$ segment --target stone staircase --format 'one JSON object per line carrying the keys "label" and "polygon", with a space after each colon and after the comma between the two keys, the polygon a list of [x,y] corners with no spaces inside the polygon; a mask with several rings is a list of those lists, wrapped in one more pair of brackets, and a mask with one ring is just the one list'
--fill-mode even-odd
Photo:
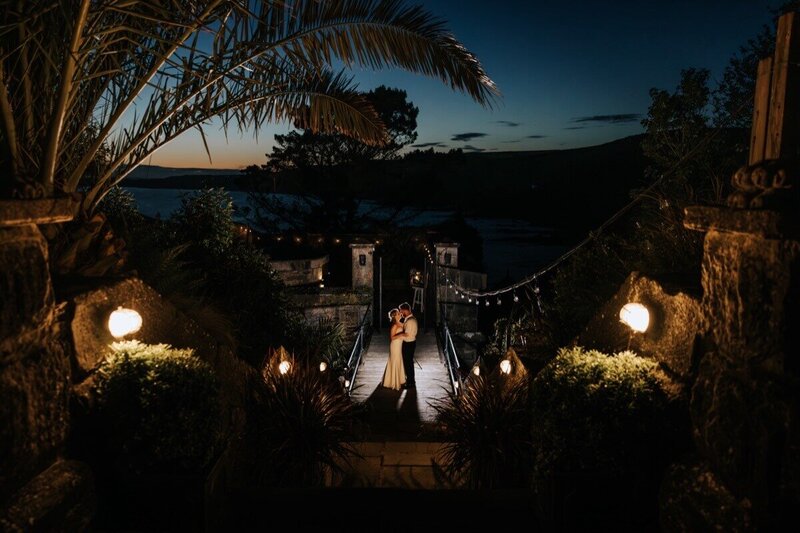
{"label": "stone staircase", "polygon": [[444,461],[442,457],[443,442],[401,441],[378,442],[355,442],[351,444],[360,456],[351,460],[349,464],[340,464],[345,473],[333,475],[329,481],[329,487],[342,488],[386,488],[424,490],[456,488],[443,471]]}

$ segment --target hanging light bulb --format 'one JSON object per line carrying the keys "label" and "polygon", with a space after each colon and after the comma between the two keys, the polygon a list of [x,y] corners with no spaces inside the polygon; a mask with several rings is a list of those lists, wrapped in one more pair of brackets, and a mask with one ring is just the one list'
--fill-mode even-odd
{"label": "hanging light bulb", "polygon": [[485,306],[488,306],[486,307],[490,306],[490,301],[487,299],[485,302]]}
{"label": "hanging light bulb", "polygon": [[468,302],[471,303],[472,302],[472,298],[470,298],[472,297],[468,298]]}
{"label": "hanging light bulb", "polygon": [[328,366],[326,362],[325,361],[321,361],[323,362],[320,362],[319,367],[320,372],[324,372],[326,371]]}
{"label": "hanging light bulb", "polygon": [[476,365],[475,367],[474,365],[472,372],[475,376],[479,376],[480,374],[480,367]]}
{"label": "hanging light bulb", "polygon": [[290,371],[291,367],[291,363],[288,361],[282,361],[279,365],[278,369],[279,369],[280,374],[284,375],[288,373]]}
{"label": "hanging light bulb", "polygon": [[515,294],[514,293],[513,300],[515,303],[519,302],[519,297]]}
{"label": "hanging light bulb", "polygon": [[500,362],[500,369],[503,374],[509,374],[511,373],[512,365],[510,360],[506,359],[504,359],[504,360]]}
{"label": "hanging light bulb", "polygon": [[498,306],[502,304],[502,300],[498,297],[496,304],[498,305]]}

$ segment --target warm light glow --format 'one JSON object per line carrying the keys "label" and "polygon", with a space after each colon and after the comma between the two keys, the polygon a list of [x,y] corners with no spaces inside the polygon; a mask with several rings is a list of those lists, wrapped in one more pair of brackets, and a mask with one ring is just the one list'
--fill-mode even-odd
{"label": "warm light glow", "polygon": [[510,360],[506,359],[504,359],[504,360],[500,362],[500,368],[501,372],[505,374],[509,374],[511,373],[512,365]]}
{"label": "warm light glow", "polygon": [[278,369],[280,373],[284,375],[288,373],[290,371],[291,367],[291,363],[288,361],[282,361],[279,365]]}
{"label": "warm light glow", "polygon": [[112,336],[116,338],[122,338],[128,335],[136,332],[140,330],[142,326],[142,316],[136,311],[131,309],[127,309],[120,306],[110,314],[107,327]]}
{"label": "warm light glow", "polygon": [[622,307],[619,314],[620,321],[630,327],[633,331],[643,333],[648,329],[650,318],[648,309],[644,305],[637,303],[628,303]]}
{"label": "warm light glow", "polygon": [[472,371],[472,372],[475,376],[479,376],[480,374],[480,368],[479,366],[475,366]]}
{"label": "warm light glow", "polygon": [[345,388],[348,388],[350,386],[350,382],[349,380],[345,380],[344,383]]}
{"label": "warm light glow", "polygon": [[321,361],[319,365],[319,369],[321,372],[325,372],[326,371],[328,366],[326,362],[325,361]]}
{"label": "warm light glow", "polygon": [[324,283],[320,283],[319,286],[319,288],[323,288],[325,287]]}

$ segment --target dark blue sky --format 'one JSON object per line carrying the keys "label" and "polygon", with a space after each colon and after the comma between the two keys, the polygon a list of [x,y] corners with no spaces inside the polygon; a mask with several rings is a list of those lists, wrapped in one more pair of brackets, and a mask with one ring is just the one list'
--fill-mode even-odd
{"label": "dark blue sky", "polygon": [[[773,19],[770,10],[781,2],[773,0],[574,1],[570,2],[536,1],[425,0],[424,5],[431,11],[444,17],[457,37],[478,56],[504,95],[493,110],[482,108],[463,95],[453,93],[439,82],[398,71],[356,72],[356,77],[364,91],[381,84],[403,88],[419,108],[417,144],[472,150],[528,150],[577,147],[596,144],[641,132],[640,116],[647,111],[650,87],[674,88],[683,67],[707,67],[717,79],[735,50]],[[288,131],[287,124],[264,127],[257,143],[251,135],[231,136],[227,142],[217,129],[209,128],[213,165],[209,164],[198,137],[191,132],[153,155],[152,165],[234,168],[265,161],[264,153],[271,149],[274,134]]]}

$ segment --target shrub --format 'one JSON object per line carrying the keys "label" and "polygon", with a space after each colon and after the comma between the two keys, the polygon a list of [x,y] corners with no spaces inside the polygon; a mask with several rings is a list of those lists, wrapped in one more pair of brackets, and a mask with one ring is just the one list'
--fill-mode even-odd
{"label": "shrub", "polygon": [[260,470],[256,473],[259,483],[274,486],[323,486],[325,470],[339,471],[341,462],[346,460],[355,452],[345,443],[349,437],[354,408],[349,398],[338,383],[325,378],[330,372],[322,373],[316,368],[296,363],[286,375],[267,373],[263,385],[252,390],[255,396],[249,421],[248,436],[254,440],[258,455],[251,463]]}
{"label": "shrub", "polygon": [[304,363],[312,366],[317,365],[322,361],[327,362],[333,374],[338,374],[345,366],[349,355],[346,351],[345,340],[345,329],[342,323],[332,319],[320,319],[316,324],[308,324],[300,317],[296,317],[291,323],[286,333],[285,345],[291,346],[293,355]]}
{"label": "shrub", "polygon": [[481,376],[471,376],[458,397],[452,394],[433,405],[446,443],[443,454],[447,464],[445,468],[453,480],[465,482],[468,487],[484,489],[505,488],[518,488],[528,486],[532,467],[531,429],[531,416],[529,404],[529,380],[523,379],[503,383]]}
{"label": "shrub", "polygon": [[[551,490],[557,502],[569,492],[572,503],[578,506],[591,505],[606,509],[619,505],[631,508],[631,513],[651,512],[635,502],[640,498],[649,505],[656,500],[655,493],[663,466],[666,437],[668,397],[662,388],[657,363],[629,352],[610,355],[577,347],[563,349],[534,379],[532,391],[533,425],[533,442],[535,455],[534,478],[541,492]],[[563,508],[563,502],[556,504]]]}
{"label": "shrub", "polygon": [[218,382],[210,366],[194,356],[191,350],[174,349],[167,345],[147,345],[134,341],[113,343],[113,355],[98,370],[97,394],[101,436],[105,438],[106,451],[116,470],[136,475],[161,474],[193,474],[202,472],[211,463],[220,443],[218,400],[219,390]]}

